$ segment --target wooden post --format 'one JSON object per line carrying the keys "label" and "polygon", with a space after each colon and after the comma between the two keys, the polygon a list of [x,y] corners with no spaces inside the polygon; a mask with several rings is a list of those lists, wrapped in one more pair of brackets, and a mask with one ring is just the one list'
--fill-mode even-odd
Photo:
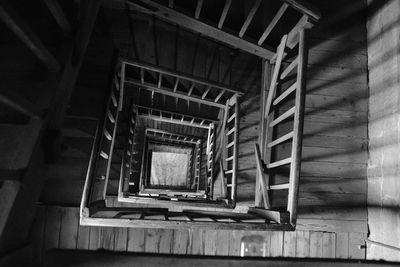
{"label": "wooden post", "polygon": [[[266,127],[265,114],[265,106],[267,97],[268,89],[268,85],[270,82],[271,66],[268,60],[262,60],[262,77],[261,81],[260,102],[260,112],[259,133],[258,142],[261,149],[260,153],[263,160],[266,154],[265,151],[267,140],[265,140],[266,136],[266,131],[269,127]],[[255,204],[256,207],[262,207],[263,204],[261,192],[260,176],[257,172],[256,181]]]}

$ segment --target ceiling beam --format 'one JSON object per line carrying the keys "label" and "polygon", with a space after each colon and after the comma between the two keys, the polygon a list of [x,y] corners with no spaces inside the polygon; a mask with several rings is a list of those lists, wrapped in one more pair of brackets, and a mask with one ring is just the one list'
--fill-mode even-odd
{"label": "ceiling beam", "polygon": [[60,69],[59,63],[56,59],[45,46],[42,42],[30,28],[26,22],[19,15],[6,1],[0,1],[0,18],[22,41],[35,55],[50,71],[58,72]]}
{"label": "ceiling beam", "polygon": [[156,16],[162,19],[201,34],[217,41],[233,47],[266,59],[271,59],[274,54],[272,50],[262,47],[241,38],[228,33],[221,30],[216,27],[211,26],[193,18],[167,7],[150,0],[133,0],[126,2],[130,5],[134,7],[138,10],[145,13]]}

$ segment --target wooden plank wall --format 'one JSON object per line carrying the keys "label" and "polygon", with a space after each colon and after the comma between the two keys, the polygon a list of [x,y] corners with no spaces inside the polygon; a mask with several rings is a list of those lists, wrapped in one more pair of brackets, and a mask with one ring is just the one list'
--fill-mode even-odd
{"label": "wooden plank wall", "polygon": [[214,230],[204,230],[192,229],[186,230],[117,228],[105,227],[88,227],[79,225],[79,207],[41,206],[38,210],[36,221],[33,227],[33,244],[35,256],[39,263],[44,259],[46,251],[53,248],[91,250],[101,249],[115,251],[194,255],[241,256],[241,240],[247,240],[253,236],[261,236],[265,243],[265,252],[252,253],[251,256],[281,257],[318,258],[365,259],[365,250],[359,248],[363,243],[366,234],[303,231],[291,232],[270,232]]}
{"label": "wooden plank wall", "polygon": [[[399,127],[398,123],[400,111],[399,106],[399,73],[400,69],[399,58],[399,38],[400,28],[398,24],[400,17],[400,1],[369,1],[369,10],[367,23],[369,80],[370,91],[369,128],[369,139],[370,163],[368,167],[368,210],[370,233],[369,239],[391,246],[400,247],[400,227],[400,216],[399,209],[400,202],[399,155]],[[380,246],[369,244],[367,258],[377,260],[400,261],[400,252]]]}

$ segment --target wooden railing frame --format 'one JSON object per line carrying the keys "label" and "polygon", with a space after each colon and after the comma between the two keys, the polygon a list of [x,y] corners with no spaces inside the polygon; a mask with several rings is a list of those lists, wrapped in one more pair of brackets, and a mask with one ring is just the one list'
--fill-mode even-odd
{"label": "wooden railing frame", "polygon": [[[148,107],[140,105],[134,104],[139,110],[139,116],[148,117],[154,120],[161,121],[194,127],[197,127],[207,129],[210,123],[217,122],[215,119],[198,116],[187,114],[179,113],[152,107]],[[148,112],[141,112],[142,109]]]}

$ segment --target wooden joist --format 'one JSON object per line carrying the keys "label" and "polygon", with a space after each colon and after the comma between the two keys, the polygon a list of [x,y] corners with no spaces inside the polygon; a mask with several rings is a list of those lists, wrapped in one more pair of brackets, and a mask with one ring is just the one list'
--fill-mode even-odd
{"label": "wooden joist", "polygon": [[195,18],[198,19],[199,19],[203,4],[203,0],[197,0],[197,3],[195,13]]}
{"label": "wooden joist", "polygon": [[220,29],[222,28],[225,21],[227,15],[229,11],[231,4],[232,4],[232,0],[226,0],[224,7],[219,20],[218,24],[218,28]]}
{"label": "wooden joist", "polygon": [[255,0],[255,1],[244,23],[241,28],[240,32],[239,33],[239,37],[242,38],[246,32],[256,13],[261,2],[261,0]]}
{"label": "wooden joist", "polygon": [[258,45],[262,45],[271,32],[278,22],[285,12],[288,7],[288,4],[284,3],[278,11],[277,13],[265,30],[264,32],[258,41]]}
{"label": "wooden joist", "polygon": [[0,1],[0,18],[25,44],[38,58],[48,69],[50,71],[58,72],[60,69],[60,65],[56,58],[49,51],[42,42],[30,28],[23,18],[19,16],[15,10],[5,1]]}
{"label": "wooden joist", "polygon": [[196,19],[188,16],[150,0],[137,0],[134,2],[128,0],[128,4],[145,13],[154,15],[162,19],[199,33],[210,38],[234,47],[263,58],[272,59],[273,53],[271,50],[264,48],[238,37],[223,31],[216,27],[211,26]]}
{"label": "wooden joist", "polygon": [[223,108],[224,106],[223,104],[217,103],[212,99],[212,100],[205,99],[201,99],[201,97],[193,96],[188,96],[186,93],[176,92],[171,91],[171,89],[163,87],[159,88],[158,87],[151,84],[146,83],[142,84],[141,83],[140,81],[134,79],[128,78],[125,82],[126,84],[135,86],[139,88],[147,90],[156,92],[160,94],[167,95],[178,98],[195,102],[207,105],[214,106],[219,108]]}

